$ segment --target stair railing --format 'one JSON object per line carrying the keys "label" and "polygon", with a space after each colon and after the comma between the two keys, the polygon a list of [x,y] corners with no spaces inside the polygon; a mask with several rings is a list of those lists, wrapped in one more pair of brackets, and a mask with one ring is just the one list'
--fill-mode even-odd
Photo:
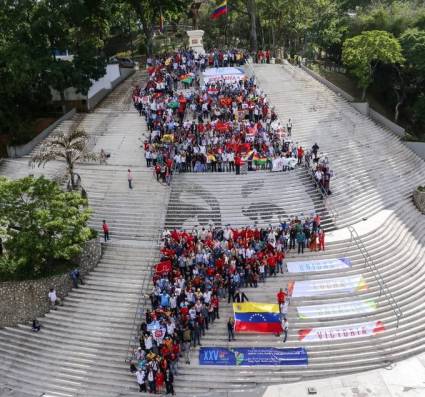
{"label": "stair railing", "polygon": [[384,297],[390,306],[396,318],[396,330],[398,329],[400,320],[403,315],[402,311],[399,306],[397,302],[389,289],[382,276],[375,264],[372,258],[369,254],[362,240],[353,226],[347,226],[351,236],[351,242],[355,244],[362,256],[364,261],[365,266],[371,271],[379,287],[380,291],[379,296]]}
{"label": "stair railing", "polygon": [[339,215],[336,208],[335,207],[332,202],[328,193],[324,187],[319,183],[315,177],[313,170],[308,166],[310,165],[306,162],[304,162],[308,174],[312,180],[314,185],[316,189],[321,195],[325,207],[334,223],[335,223]]}
{"label": "stair railing", "polygon": [[[155,265],[158,261],[154,259],[150,265],[147,273],[142,282],[142,286],[131,328],[131,332],[127,350],[127,356],[124,362],[129,363],[133,358],[135,349],[138,344],[138,338],[141,331],[137,328],[147,309],[147,305],[149,304],[148,299],[149,284],[152,279]],[[163,223],[165,223],[165,211],[168,206],[166,204],[169,198],[169,192],[161,206],[162,210],[160,218],[164,220],[158,230],[157,237],[153,239],[152,252],[160,253],[159,251],[163,230]]]}

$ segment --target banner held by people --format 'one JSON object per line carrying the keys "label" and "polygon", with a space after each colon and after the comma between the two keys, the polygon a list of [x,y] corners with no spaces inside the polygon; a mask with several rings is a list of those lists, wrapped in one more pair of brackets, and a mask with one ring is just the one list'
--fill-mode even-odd
{"label": "banner held by people", "polygon": [[301,342],[317,342],[324,341],[348,339],[373,336],[384,331],[385,329],[384,324],[380,321],[372,321],[370,322],[359,323],[355,324],[327,327],[321,327],[305,329],[300,329],[298,332],[298,337]]}
{"label": "banner held by people", "polygon": [[292,297],[297,297],[320,296],[331,295],[341,293],[349,293],[367,291],[368,287],[366,282],[361,275],[353,275],[355,276],[340,277],[329,279],[308,280],[291,282],[288,285],[288,289]]}
{"label": "banner held by people", "polygon": [[282,331],[280,314],[278,304],[274,304],[253,302],[246,302],[242,303],[234,303],[233,305],[235,322],[235,332],[248,332],[271,333],[279,333]]}
{"label": "banner held by people", "polygon": [[201,347],[199,351],[199,365],[206,365],[239,366],[245,366],[278,365],[282,366],[287,365],[308,365],[308,356],[307,351],[303,348],[275,348],[271,347],[257,348],[233,348],[211,347]]}
{"label": "banner held by people", "polygon": [[351,259],[343,257],[345,258],[333,259],[310,260],[302,261],[297,261],[287,262],[288,273],[301,273],[321,271],[341,269],[346,269],[351,267]]}
{"label": "banner held by people", "polygon": [[360,315],[372,313],[376,311],[377,305],[375,301],[371,300],[358,300],[354,301],[342,302],[316,305],[304,306],[297,306],[298,317],[301,319],[330,318],[353,315]]}

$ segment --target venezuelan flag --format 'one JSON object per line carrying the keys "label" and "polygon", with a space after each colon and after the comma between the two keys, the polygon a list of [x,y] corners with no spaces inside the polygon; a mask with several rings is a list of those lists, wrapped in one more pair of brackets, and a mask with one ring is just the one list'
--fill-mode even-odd
{"label": "venezuelan flag", "polygon": [[224,0],[213,12],[211,15],[211,19],[216,20],[214,19],[218,19],[221,16],[227,14],[228,10],[227,5],[227,0]]}
{"label": "venezuelan flag", "polygon": [[235,322],[235,331],[240,332],[276,333],[282,332],[279,308],[278,304],[273,304],[253,302],[246,302],[244,303],[234,303],[233,305]]}

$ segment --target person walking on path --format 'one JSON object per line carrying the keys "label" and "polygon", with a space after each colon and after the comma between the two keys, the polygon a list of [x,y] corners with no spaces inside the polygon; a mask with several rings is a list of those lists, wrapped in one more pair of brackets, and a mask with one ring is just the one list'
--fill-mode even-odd
{"label": "person walking on path", "polygon": [[109,226],[106,222],[106,220],[103,220],[102,228],[103,230],[104,235],[104,239],[105,243],[110,239],[109,234]]}
{"label": "person walking on path", "polygon": [[231,340],[235,340],[234,331],[234,326],[235,322],[233,317],[229,317],[229,319],[227,323],[228,339],[230,343]]}
{"label": "person walking on path", "polygon": [[134,187],[132,186],[133,176],[131,170],[132,169],[128,169],[128,175],[127,179],[128,179],[129,188],[131,189]]}
{"label": "person walking on path", "polygon": [[286,317],[283,317],[282,324],[281,322],[282,326],[283,343],[285,343],[286,342],[288,333],[289,325],[288,321]]}
{"label": "person walking on path", "polygon": [[74,288],[78,288],[78,282],[80,282],[82,286],[84,283],[81,277],[80,273],[78,269],[75,269],[70,272],[70,275],[73,285]]}

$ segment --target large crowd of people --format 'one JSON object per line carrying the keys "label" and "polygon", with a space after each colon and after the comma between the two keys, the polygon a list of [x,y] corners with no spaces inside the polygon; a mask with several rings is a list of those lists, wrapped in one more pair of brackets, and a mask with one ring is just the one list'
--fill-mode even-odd
{"label": "large crowd of people", "polygon": [[[165,230],[162,236],[161,251],[161,261],[155,267],[152,282],[152,291],[149,295],[151,307],[145,314],[145,318],[140,327],[140,345],[132,356],[131,369],[136,375],[141,390],[156,393],[165,389],[166,393],[174,393],[173,380],[178,371],[178,363],[182,360],[190,364],[190,352],[193,347],[200,346],[202,337],[214,321],[220,318],[220,306],[222,301],[233,302],[243,302],[249,299],[241,288],[256,288],[269,278],[285,271],[284,263],[285,255],[289,250],[297,250],[301,255],[307,246],[312,251],[325,250],[325,233],[320,224],[320,216],[316,216],[302,220],[295,218],[278,226],[265,228],[249,227],[234,229],[229,226],[222,228],[196,228],[191,231],[175,230]],[[277,296],[283,315],[287,312],[286,294],[281,291]],[[234,322],[232,317],[227,320],[227,331],[229,342],[235,339],[233,330]],[[288,326],[287,318],[282,317],[284,341],[286,341]]]}
{"label": "large crowd of people", "polygon": [[[188,51],[177,52],[171,55],[148,60],[148,81],[145,87],[136,87],[133,92],[133,102],[140,115],[146,117],[150,137],[144,142],[146,165],[154,169],[157,179],[169,184],[172,172],[239,172],[245,163],[248,170],[266,169],[272,171],[286,171],[305,164],[312,169],[316,179],[323,170],[323,159],[321,164],[316,143],[309,151],[291,141],[293,124],[290,118],[284,126],[279,120],[267,97],[256,84],[255,78],[217,79],[202,85],[201,74],[207,67],[242,66],[247,59],[243,51],[212,51],[204,56]],[[285,271],[284,260],[287,252],[293,250],[301,256],[308,247],[311,251],[325,250],[325,231],[321,227],[319,214],[303,219],[293,218],[277,226],[234,228],[199,227],[192,230],[165,230],[162,237],[160,262],[155,266],[152,281],[152,291],[149,295],[150,305],[139,328],[139,346],[131,355],[130,368],[135,374],[141,391],[174,393],[173,383],[180,361],[190,362],[191,348],[201,345],[202,338],[213,322],[220,318],[221,301],[242,302],[249,299],[241,288],[256,288],[267,279]],[[288,330],[286,293],[281,290],[277,296],[282,316],[282,333],[286,342]],[[226,321],[229,342],[235,339],[233,317]],[[269,62],[270,55],[265,52],[258,55],[262,62]]]}
{"label": "large crowd of people", "polygon": [[282,171],[292,169],[302,162],[305,152],[303,148],[290,140],[293,124],[290,118],[285,125],[279,120],[266,95],[257,85],[254,77],[247,78],[243,75],[228,80],[220,77],[201,85],[201,74],[207,64],[214,66],[244,64],[247,55],[242,52],[230,51],[231,57],[216,51],[203,56],[187,51],[155,59],[150,59],[148,69],[149,79],[145,87],[136,87],[133,92],[133,101],[140,114],[145,116],[150,134],[144,145],[147,167],[154,167],[157,178],[167,183],[172,172],[240,172],[242,165],[246,164],[249,170],[267,169],[273,171]]}

